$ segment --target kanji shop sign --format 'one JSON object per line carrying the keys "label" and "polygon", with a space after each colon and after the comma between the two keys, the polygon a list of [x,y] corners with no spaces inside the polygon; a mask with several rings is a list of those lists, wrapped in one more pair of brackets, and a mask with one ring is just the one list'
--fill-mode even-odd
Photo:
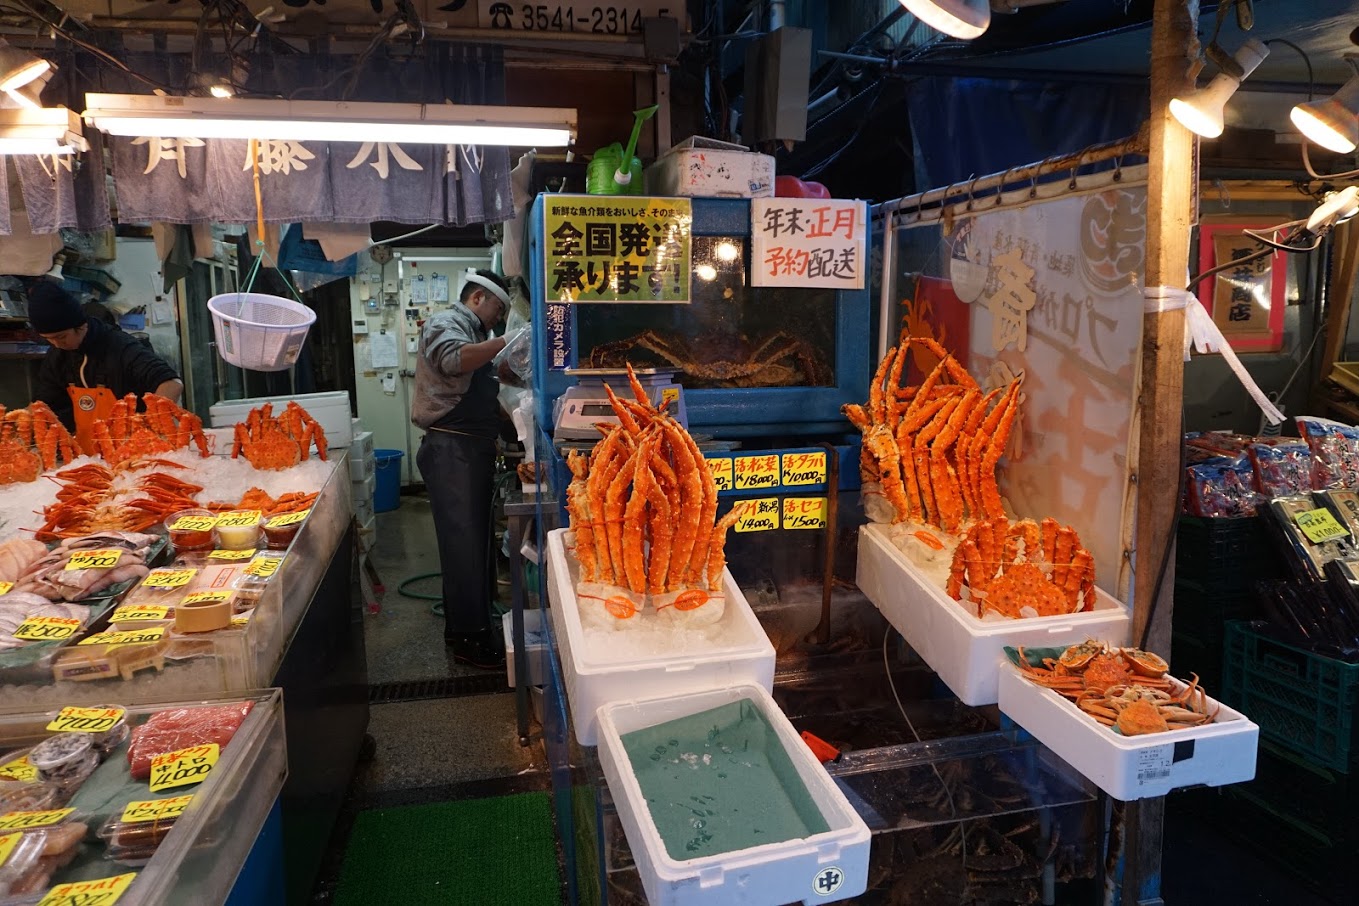
{"label": "kanji shop sign", "polygon": [[690,297],[691,246],[690,235],[692,216],[689,198],[654,198],[553,195],[545,200],[544,250],[547,299],[551,302],[570,303],[616,302],[639,303],[689,303]]}
{"label": "kanji shop sign", "polygon": [[764,198],[752,200],[752,286],[827,287],[837,289],[859,289],[865,286],[867,259],[867,207],[865,202],[852,200]]}

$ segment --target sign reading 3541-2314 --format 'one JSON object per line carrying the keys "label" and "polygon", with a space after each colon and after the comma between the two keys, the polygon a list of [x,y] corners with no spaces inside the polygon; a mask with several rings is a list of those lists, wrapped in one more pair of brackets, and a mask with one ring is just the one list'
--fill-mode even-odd
{"label": "sign reading 3541-2314", "polygon": [[529,3],[478,1],[478,23],[485,28],[532,31],[576,32],[586,34],[618,34],[641,33],[643,19],[659,17],[678,18],[683,25],[684,5],[680,0],[642,0],[638,2],[612,4],[583,2]]}

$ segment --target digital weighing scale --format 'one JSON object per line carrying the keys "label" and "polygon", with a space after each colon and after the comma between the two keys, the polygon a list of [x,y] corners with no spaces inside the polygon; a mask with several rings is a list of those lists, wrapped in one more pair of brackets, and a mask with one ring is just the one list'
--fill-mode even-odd
{"label": "digital weighing scale", "polygon": [[[554,402],[554,443],[563,444],[598,441],[601,436],[595,425],[602,423],[613,425],[619,421],[609,401],[605,388],[606,383],[620,399],[635,399],[625,368],[567,368],[564,374],[577,380]],[[668,403],[667,410],[686,430],[688,426],[682,386],[673,379],[680,369],[666,367],[634,368],[634,373],[655,407],[659,408]]]}

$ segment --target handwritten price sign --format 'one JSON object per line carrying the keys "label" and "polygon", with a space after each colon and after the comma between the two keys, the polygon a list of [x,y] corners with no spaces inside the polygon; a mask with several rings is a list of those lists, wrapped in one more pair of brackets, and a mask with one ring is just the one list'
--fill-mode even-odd
{"label": "handwritten price sign", "polygon": [[46,727],[47,731],[62,732],[104,733],[113,728],[124,717],[125,711],[120,708],[84,708],[71,706],[62,709],[58,714]]}
{"label": "handwritten price sign", "polygon": [[219,603],[229,600],[233,593],[229,591],[204,591],[190,594],[185,597],[181,603],[185,606],[213,603]]}
{"label": "handwritten price sign", "polygon": [[198,572],[197,568],[185,568],[179,569],[159,568],[151,571],[142,582],[143,586],[151,588],[171,589],[185,586],[189,584]]}
{"label": "handwritten price sign", "polygon": [[23,830],[27,830],[55,825],[61,822],[75,811],[73,807],[60,809],[39,811],[18,811],[0,815],[0,830],[5,832]]}
{"label": "handwritten price sign", "polygon": [[180,817],[194,797],[190,794],[170,798],[130,802],[123,811],[121,819],[124,823],[140,823],[166,821]]}
{"label": "handwritten price sign", "polygon": [[780,528],[780,506],[778,498],[762,498],[738,503],[743,509],[734,528],[738,533],[776,530]]}
{"label": "handwritten price sign", "polygon": [[158,754],[153,758],[149,786],[150,792],[203,782],[217,762],[220,754],[220,746],[215,743],[206,743],[173,752]]}
{"label": "handwritten price sign", "polygon": [[187,531],[198,532],[209,531],[217,525],[217,517],[209,515],[189,515],[181,517],[168,527],[173,531]]}
{"label": "handwritten price sign", "polygon": [[734,471],[733,460],[729,457],[714,457],[706,459],[709,471],[719,492],[732,490],[734,486]]}
{"label": "handwritten price sign", "polygon": [[141,621],[153,621],[169,619],[170,607],[162,605],[145,605],[143,606],[119,606],[113,613],[110,619],[113,623]]}
{"label": "handwritten price sign", "polygon": [[277,556],[258,556],[245,569],[246,574],[259,578],[269,578],[276,574],[284,558]]}
{"label": "handwritten price sign", "polygon": [[165,633],[165,626],[158,626],[145,629],[101,632],[90,636],[80,641],[77,645],[112,645],[143,644],[155,642],[161,640]]}
{"label": "handwritten price sign", "polygon": [[256,553],[256,549],[236,550],[230,550],[218,549],[209,553],[208,558],[212,559],[226,561],[238,561],[251,559]]}
{"label": "handwritten price sign", "polygon": [[268,520],[266,526],[272,528],[281,528],[301,523],[306,519],[310,511],[308,508],[297,512],[289,513],[276,516]]}
{"label": "handwritten price sign", "polygon": [[865,286],[866,273],[867,221],[867,203],[851,200],[763,198],[752,200],[752,286],[826,287],[837,289],[859,289]]}
{"label": "handwritten price sign", "polygon": [[[0,780],[7,780],[23,782],[30,782],[38,780],[37,770],[29,761],[26,755],[0,766]],[[0,858],[0,864],[3,864],[3,858]]]}
{"label": "handwritten price sign", "polygon": [[9,593],[12,589],[15,583],[7,581],[0,581],[0,596]]}
{"label": "handwritten price sign", "polygon": [[735,486],[737,490],[773,488],[778,486],[780,479],[779,455],[775,454],[736,457],[734,461]]}
{"label": "handwritten price sign", "polygon": [[97,549],[77,552],[70,557],[64,569],[70,571],[95,568],[100,569],[108,569],[117,565],[123,553],[123,549]]}
{"label": "handwritten price sign", "polygon": [[33,641],[61,640],[72,636],[81,629],[82,621],[76,618],[43,617],[28,618],[16,628],[13,634],[14,638]]}
{"label": "handwritten price sign", "polygon": [[37,906],[113,906],[130,887],[137,877],[137,873],[134,872],[96,880],[69,882],[55,886],[38,902]]}
{"label": "handwritten price sign", "polygon": [[1349,532],[1333,516],[1326,508],[1319,508],[1298,514],[1295,518],[1296,523],[1307,538],[1314,543],[1322,543],[1348,536]]}
{"label": "handwritten price sign", "polygon": [[814,498],[783,498],[782,527],[785,529],[821,529],[827,526],[827,499],[822,497]]}
{"label": "handwritten price sign", "polygon": [[228,511],[217,518],[217,526],[223,528],[250,527],[258,525],[262,512],[258,510]]}
{"label": "handwritten price sign", "polygon": [[826,483],[826,452],[787,453],[782,456],[782,472],[781,483],[786,486],[818,485]]}

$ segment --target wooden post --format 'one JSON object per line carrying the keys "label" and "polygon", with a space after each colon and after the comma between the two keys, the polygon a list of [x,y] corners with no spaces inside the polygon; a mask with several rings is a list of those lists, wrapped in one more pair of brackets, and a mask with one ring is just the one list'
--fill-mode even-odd
{"label": "wooden post", "polygon": [[[1173,553],[1166,553],[1174,538],[1182,436],[1184,311],[1145,314],[1137,427],[1138,434],[1133,642],[1140,644],[1150,625],[1152,649],[1168,650],[1173,584]],[[1196,219],[1197,158],[1194,136],[1169,114],[1169,100],[1192,90],[1199,67],[1197,38],[1198,0],[1155,0],[1150,63],[1150,138],[1145,285],[1184,288],[1187,277],[1190,231]],[[1163,798],[1132,803],[1125,813],[1125,857],[1122,890],[1124,904],[1160,903],[1160,867],[1164,812]],[[1164,556],[1170,556],[1159,596],[1156,589],[1160,565]]]}

